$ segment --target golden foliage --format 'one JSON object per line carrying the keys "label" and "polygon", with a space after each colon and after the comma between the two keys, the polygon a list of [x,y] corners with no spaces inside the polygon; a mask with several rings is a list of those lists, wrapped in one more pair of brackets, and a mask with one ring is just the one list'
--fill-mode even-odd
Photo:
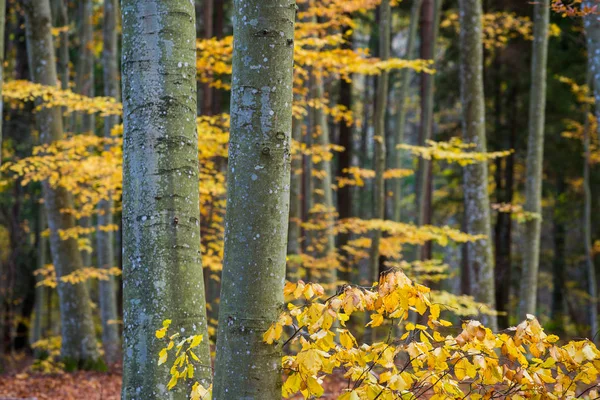
{"label": "golden foliage", "polygon": [[[520,16],[515,13],[509,12],[498,12],[494,13],[487,13],[482,16],[483,32],[483,42],[486,49],[503,48],[512,40],[520,37],[526,40],[533,40],[533,23],[529,17]],[[442,28],[450,28],[457,32],[460,30],[459,17],[456,11],[448,14],[441,24]],[[551,24],[549,30],[549,36],[554,37],[560,36],[560,28],[555,24]]]}
{"label": "golden foliage", "polygon": [[404,144],[399,144],[396,148],[410,151],[415,156],[428,160],[443,160],[449,162],[457,163],[462,166],[477,163],[485,162],[489,160],[509,156],[513,151],[490,152],[486,153],[471,151],[477,146],[474,144],[465,144],[459,138],[453,137],[447,142],[439,142],[428,140],[425,146],[415,146]]}

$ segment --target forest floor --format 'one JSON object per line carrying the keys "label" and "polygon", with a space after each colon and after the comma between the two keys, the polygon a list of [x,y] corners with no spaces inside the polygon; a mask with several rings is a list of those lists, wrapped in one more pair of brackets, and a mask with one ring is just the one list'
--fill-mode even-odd
{"label": "forest floor", "polygon": [[[109,373],[87,372],[72,373],[48,374],[31,373],[9,374],[0,375],[0,400],[78,400],[82,399],[89,400],[120,400],[121,374],[116,372]],[[336,399],[346,386],[347,382],[337,378],[325,384],[325,393],[322,399]],[[293,399],[302,399],[301,395]]]}
{"label": "forest floor", "polygon": [[[0,374],[0,400],[119,400],[121,388],[121,372],[117,369],[107,373],[93,372],[59,373],[47,374],[29,372],[30,360],[21,360],[18,366],[13,365],[12,372]],[[320,398],[329,400],[337,398],[347,386],[347,380],[340,376],[334,376],[327,379],[324,384],[325,394]],[[292,399],[302,399],[301,395]]]}

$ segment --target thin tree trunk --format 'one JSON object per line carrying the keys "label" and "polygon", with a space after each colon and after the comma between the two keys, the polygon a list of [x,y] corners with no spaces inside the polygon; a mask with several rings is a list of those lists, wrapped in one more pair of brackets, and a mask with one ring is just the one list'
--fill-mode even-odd
{"label": "thin tree trunk", "polygon": [[[117,58],[117,30],[118,0],[104,0],[103,51],[102,55],[103,71],[104,95],[120,100],[119,75],[119,68]],[[102,342],[107,363],[112,364],[119,360],[121,347],[119,330],[116,321],[118,320],[115,278],[109,275],[109,280],[99,281],[99,298],[102,329]],[[105,231],[100,228],[114,223],[112,210],[114,202],[106,200],[97,205],[100,211],[98,215],[98,230],[96,234],[97,242],[97,259],[99,268],[109,269],[116,266],[116,260],[114,254],[114,236],[112,231]],[[110,138],[113,127],[118,124],[119,120],[118,116],[106,116],[104,120],[104,136]]]}
{"label": "thin tree trunk", "polygon": [[211,375],[204,285],[200,249],[200,223],[198,179],[198,141],[196,123],[195,15],[193,2],[168,2],[156,0],[124,0],[122,4],[123,28],[122,68],[124,120],[123,211],[123,266],[124,324],[123,399],[187,399],[189,390],[183,384],[168,392],[166,385],[170,378],[169,368],[159,367],[156,361],[163,343],[154,336],[164,319],[170,319],[174,330],[184,336],[201,334],[205,338],[197,349],[201,364],[196,366],[195,378],[206,388],[211,384]]}
{"label": "thin tree trunk", "polygon": [[[61,31],[59,35],[59,43],[57,62],[57,69],[58,77],[61,82],[61,87],[64,91],[69,88],[69,31]],[[54,0],[52,14],[55,22],[55,26],[60,27],[64,27],[68,25],[68,14],[65,0]]]}
{"label": "thin tree trunk", "polygon": [[[511,312],[509,305],[511,288],[512,266],[511,241],[512,235],[512,221],[511,214],[507,213],[499,213],[497,219],[495,230],[495,237],[496,241],[495,252],[495,278],[496,300],[497,310],[507,314],[498,316],[498,324],[500,329],[508,328]],[[513,153],[504,160],[498,159],[497,183],[498,199],[499,203],[512,203],[514,195],[514,180],[515,158]],[[504,136],[504,141],[503,150],[509,150],[515,147],[517,132],[518,105],[517,94],[517,89],[514,89],[508,101],[512,106],[510,111],[511,119],[510,133]],[[498,132],[502,134],[498,123]],[[499,167],[504,161],[504,168]],[[499,96],[498,101],[502,101]],[[500,106],[497,111],[501,111]]]}
{"label": "thin tree trunk", "polygon": [[[35,317],[31,343],[35,343],[44,337],[44,322],[47,318],[47,309],[51,306],[46,304],[48,288],[47,286],[40,285],[35,287]],[[46,263],[46,254],[47,240],[43,233],[47,226],[46,213],[42,205],[38,212],[37,247],[37,269],[40,269],[44,267]],[[41,280],[41,275],[38,275],[37,283]],[[36,351],[36,356],[40,356],[39,351]]]}
{"label": "thin tree trunk", "polygon": [[[337,176],[342,177],[349,177],[348,173],[344,171],[352,167],[354,153],[353,148],[354,132],[354,128],[343,120],[339,122],[339,140],[338,144],[344,148],[343,152],[339,154]],[[349,218],[353,216],[353,197],[355,188],[350,185],[347,185],[338,189],[337,196],[337,209],[341,220]],[[341,78],[339,92],[339,101],[340,105],[344,106],[349,110],[353,110],[353,84]],[[337,237],[337,247],[342,255],[348,256],[343,248],[347,244],[351,237],[351,233],[340,233]],[[357,274],[352,272],[350,263],[345,263],[344,267],[345,271],[340,274],[340,279],[348,282],[359,283],[352,280]],[[353,49],[353,36],[351,35],[344,44],[344,48],[349,49]],[[349,29],[343,28],[342,31],[345,32]]]}
{"label": "thin tree trunk", "polygon": [[[326,228],[321,232],[314,232],[314,238],[313,245],[316,249],[315,254],[316,258],[322,260],[327,258],[331,259],[335,257],[335,237],[333,231],[335,207],[333,203],[331,161],[322,159],[314,164],[314,169],[318,172],[317,176],[313,176],[313,190],[312,194],[314,197],[313,204],[318,204],[323,205],[325,209],[324,213],[317,215],[313,213],[312,217],[316,219],[315,223],[326,224]],[[313,135],[313,138],[317,134],[315,142],[319,146],[324,150],[328,149],[330,144],[327,116],[322,108],[314,108],[315,131],[309,133]],[[322,274],[320,279],[328,294],[334,294],[336,290],[337,274],[337,268],[336,263],[332,261],[326,262],[330,267],[321,271]],[[314,84],[314,99],[322,99],[325,97],[322,79],[316,78]]]}
{"label": "thin tree trunk", "polygon": [[[600,121],[600,20],[598,17],[597,13],[592,13],[584,16],[584,27],[587,40],[587,51],[589,59],[589,64],[593,81],[593,92],[596,103],[595,115]],[[582,3],[582,8],[589,8],[600,5],[600,0],[584,0]],[[600,126],[599,124],[598,136],[600,139]]]}
{"label": "thin tree trunk", "polygon": [[[376,106],[374,118],[375,129],[374,136],[375,161],[374,208],[374,218],[383,220],[385,217],[385,186],[384,175],[386,163],[386,142],[385,121],[388,99],[388,72],[383,70],[378,77],[377,84]],[[379,28],[380,26],[379,49],[379,55],[380,59],[385,60],[389,59],[390,53],[391,19],[391,10],[389,0],[382,0],[379,11],[380,15]],[[370,251],[369,266],[370,278],[371,282],[379,282],[379,263],[380,253],[379,248],[382,235],[381,229],[372,231],[372,243]]]}
{"label": "thin tree trunk", "polygon": [[[567,280],[567,264],[565,255],[566,241],[566,237],[565,216],[561,208],[563,204],[556,204],[555,207],[553,221],[553,237],[554,244],[553,265],[553,286],[551,312],[551,318],[558,330],[557,334],[564,333],[565,319],[565,284]],[[561,172],[557,177],[556,190],[555,194],[557,197],[565,191],[565,179]]]}
{"label": "thin tree trunk", "polygon": [[[70,195],[64,188],[52,188],[48,182],[44,182],[42,186],[50,231],[50,244],[53,262],[59,282],[58,286],[63,344],[60,353],[68,368],[98,368],[99,355],[94,330],[88,290],[84,283],[73,284],[60,281],[61,277],[73,273],[83,266],[76,239],[61,240],[57,231],[69,229],[75,226],[74,218],[69,214],[62,213],[61,209],[73,209],[73,203]],[[57,86],[56,68],[51,28],[50,6],[48,0],[23,0],[25,10],[28,50],[33,82],[51,86]],[[59,108],[40,110],[36,116],[43,143],[48,144],[63,139],[63,124]]]}
{"label": "thin tree trunk", "polygon": [[[301,233],[302,211],[302,154],[298,153],[292,160],[290,190],[290,205],[288,235],[287,250],[288,258],[286,274],[286,278],[291,281],[295,281],[299,279],[299,268],[300,264],[298,256],[301,254]],[[292,139],[298,143],[302,142],[302,129],[303,121],[300,117],[293,120]]]}
{"label": "thin tree trunk", "polygon": [[[439,22],[441,11],[441,0],[424,0],[422,8],[421,59],[435,60],[437,37],[439,29]],[[431,224],[432,204],[432,177],[431,162],[419,157],[416,182],[417,220],[417,225],[421,226]],[[427,141],[432,139],[433,134],[434,110],[434,88],[435,78],[432,74],[421,73],[421,121],[419,137],[419,146],[425,146]],[[420,260],[430,259],[432,250],[431,243],[425,243],[418,255]]]}
{"label": "thin tree trunk", "polygon": [[[92,97],[95,95],[94,81],[94,55],[92,51],[93,31],[93,23],[92,18],[93,14],[92,5],[92,0],[84,0],[79,3],[79,13],[80,17],[78,33],[80,43],[78,51],[78,57],[76,69],[75,92],[85,96]],[[73,126],[74,132],[81,133],[90,134],[94,132],[95,124],[95,115],[88,113],[80,112],[73,115],[74,122]],[[92,263],[92,252],[87,249],[81,251],[84,266],[90,267]],[[81,227],[89,229],[92,225],[92,217],[88,216],[84,216],[78,222]],[[91,234],[82,234],[81,238],[87,240],[90,248],[92,247],[91,238]],[[91,287],[90,282],[87,283]]]}
{"label": "thin tree trunk", "polygon": [[[464,170],[464,190],[465,230],[472,235],[486,235],[485,239],[466,244],[466,265],[472,294],[476,300],[494,307],[495,302],[494,285],[494,264],[492,249],[490,210],[488,190],[488,176],[487,161],[466,166]],[[485,129],[485,114],[483,80],[482,12],[481,0],[459,0],[460,13],[460,73],[463,116],[463,139],[465,143],[476,145],[475,151],[487,152]],[[484,317],[483,321],[489,328],[496,330],[496,317]]]}
{"label": "thin tree trunk", "polygon": [[[408,111],[406,104],[410,88],[411,69],[407,68],[400,71],[400,81],[401,83],[397,101],[398,105],[397,128],[395,139],[395,144],[392,150],[393,155],[391,166],[394,170],[402,168],[402,153],[395,149],[396,145],[404,143],[405,137],[407,113]],[[406,51],[404,57],[406,59],[413,59],[416,39],[421,12],[422,0],[413,0],[410,16],[410,22],[408,34]],[[402,181],[399,179],[395,179],[392,184],[393,200],[393,210],[392,219],[397,222],[401,221],[401,213]]]}
{"label": "thin tree trunk", "polygon": [[[590,339],[597,341],[596,335],[598,331],[598,303],[597,305],[598,293],[593,249],[592,238],[592,194],[590,184],[590,124],[588,116],[588,112],[585,113],[584,138],[584,160],[583,179],[584,199],[583,232],[585,245],[586,271],[588,283],[588,292],[590,300],[588,311],[588,316],[590,327]],[[588,81],[591,82],[591,75]]]}
{"label": "thin tree trunk", "polygon": [[541,226],[541,213],[544,136],[546,97],[546,85],[550,4],[549,0],[537,2],[534,6],[534,24],[533,57],[531,69],[531,85],[529,115],[529,129],[527,158],[526,201],[524,208],[526,212],[535,213],[538,217],[526,221],[522,275],[520,293],[520,317],[524,318],[526,314],[536,314]]}
{"label": "thin tree trunk", "polygon": [[[204,37],[207,39],[213,38],[214,34],[213,28],[214,24],[214,0],[204,0],[204,15],[203,13],[204,21]],[[213,88],[207,83],[203,85],[203,90],[202,115],[212,115],[213,103]]]}
{"label": "thin tree trunk", "polygon": [[252,399],[275,399],[281,397],[281,345],[269,345],[263,342],[263,334],[278,317],[283,305],[283,291],[288,223],[290,171],[291,167],[290,141],[292,133],[292,96],[295,5],[291,0],[236,0],[234,4],[234,34],[233,71],[231,97],[231,136],[230,140],[225,244],[218,332],[214,400],[225,400],[233,397]]}

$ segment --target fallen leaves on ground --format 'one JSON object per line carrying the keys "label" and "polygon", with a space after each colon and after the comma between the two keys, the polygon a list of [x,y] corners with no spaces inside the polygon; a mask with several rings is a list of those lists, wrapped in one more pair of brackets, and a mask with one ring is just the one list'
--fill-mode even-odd
{"label": "fallen leaves on ground", "polygon": [[0,398],[30,399],[35,398],[39,400],[78,400],[82,399],[91,400],[119,400],[121,388],[121,375],[116,373],[80,372],[69,374],[36,374],[24,373],[8,375],[0,375]]}

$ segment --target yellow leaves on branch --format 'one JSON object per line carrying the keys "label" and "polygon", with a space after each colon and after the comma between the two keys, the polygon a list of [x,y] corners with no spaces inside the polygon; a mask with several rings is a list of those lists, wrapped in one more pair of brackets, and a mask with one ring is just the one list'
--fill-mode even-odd
{"label": "yellow leaves on branch", "polygon": [[581,7],[582,0],[572,0],[563,2],[562,0],[552,0],[551,7],[553,11],[559,14],[563,17],[580,17],[585,16],[591,14],[598,14],[598,5]]}
{"label": "yellow leaves on branch", "polygon": [[[535,317],[531,316],[517,326],[496,334],[476,320],[466,320],[453,336],[451,323],[440,318],[443,307],[427,287],[415,283],[400,271],[381,275],[379,283],[370,288],[345,285],[332,297],[326,298],[320,285],[302,282],[285,284],[284,295],[292,302],[263,336],[266,343],[284,342],[288,345],[297,344],[282,360],[283,368],[289,373],[282,389],[282,397],[289,398],[299,393],[305,398],[323,396],[323,383],[334,370],[341,370],[348,381],[348,389],[338,399],[378,399],[423,398],[448,399],[527,398],[572,399],[584,393],[597,397],[596,381],[600,372],[600,352],[590,340],[573,341],[561,346],[557,344],[559,337],[547,335]],[[370,313],[370,327],[387,326],[380,336],[386,338],[384,342],[360,343],[346,324],[355,313]],[[410,311],[424,316],[418,324],[406,322]],[[397,324],[404,326],[405,333],[399,338],[392,335]],[[283,336],[287,326],[293,334],[288,338]]]}
{"label": "yellow leaves on branch", "polygon": [[511,218],[515,219],[519,223],[524,223],[531,220],[537,219],[541,219],[543,217],[538,213],[530,212],[524,210],[522,205],[507,203],[497,203],[491,205],[492,209],[500,213],[507,213],[511,214]]}
{"label": "yellow leaves on branch", "polygon": [[[363,187],[366,179],[371,179],[375,178],[375,171],[358,167],[352,167],[343,169],[344,176],[336,177],[338,189],[347,186],[356,186]],[[383,175],[385,180],[392,179],[399,179],[414,175],[414,171],[407,169],[387,169]]]}
{"label": "yellow leaves on branch", "polygon": [[485,162],[489,160],[509,156],[513,151],[488,152],[486,153],[473,151],[477,145],[464,143],[458,138],[454,137],[447,142],[439,142],[428,140],[425,146],[415,146],[403,144],[398,145],[397,148],[410,151],[415,156],[428,160],[442,160],[453,163],[457,163],[462,166],[477,163]]}
{"label": "yellow leaves on branch", "polygon": [[[107,281],[112,277],[121,275],[121,270],[116,267],[106,268],[84,267],[66,275],[62,276],[59,280],[62,282],[72,284],[77,284],[85,282],[92,279]],[[38,270],[34,271],[34,275],[39,276],[36,286],[45,286],[55,288],[58,282],[55,270],[52,264],[48,264]]]}
{"label": "yellow leaves on branch", "polygon": [[[202,335],[194,335],[181,339],[179,332],[167,337],[167,343],[165,347],[160,350],[157,365],[165,364],[168,360],[170,352],[176,357],[172,364],[170,371],[171,378],[167,386],[169,390],[173,389],[177,384],[179,380],[188,381],[193,380],[195,372],[194,362],[200,363],[199,357],[195,354],[194,349],[200,345],[204,339]],[[191,400],[209,399],[212,392],[212,386],[205,388],[196,381],[192,387],[190,395]],[[164,339],[173,320],[168,319],[163,321],[162,328],[156,330],[155,335],[157,339]]]}
{"label": "yellow leaves on branch", "polygon": [[389,235],[402,238],[403,243],[407,243],[416,245],[420,245],[430,241],[435,241],[442,246],[446,246],[451,241],[461,243],[477,241],[485,238],[485,236],[479,235],[470,235],[446,226],[441,227],[426,225],[421,227],[410,224],[385,220],[364,220],[356,218],[351,218],[339,221],[335,228],[335,233],[346,233],[363,234],[375,230],[379,230]]}
{"label": "yellow leaves on branch", "polygon": [[[375,8],[380,4],[380,0],[320,0],[318,4],[304,0],[299,0],[297,4],[307,4],[306,10],[298,13],[294,42],[294,88],[295,98],[293,111],[296,117],[301,117],[307,108],[322,108],[326,114],[330,115],[337,121],[344,119],[349,125],[354,122],[351,110],[329,105],[326,99],[310,100],[307,82],[313,77],[319,81],[332,78],[350,80],[353,74],[366,75],[378,75],[386,71],[408,68],[421,72],[433,73],[431,60],[404,60],[395,58],[384,61],[370,55],[368,49],[351,49],[345,48],[348,41],[348,36],[355,25],[354,14],[362,13]],[[225,90],[230,90],[231,61],[233,50],[233,38],[229,36],[221,39],[214,38],[197,40],[197,68],[199,80],[213,87]],[[254,60],[257,68],[262,67],[262,60]],[[342,28],[347,29],[345,33],[331,34]]]}
{"label": "yellow leaves on branch", "polygon": [[[482,16],[483,34],[483,42],[486,49],[502,48],[506,46],[511,39],[522,38],[526,40],[533,40],[533,23],[529,17],[519,16],[515,13],[509,12],[498,12],[494,13],[487,13]],[[457,13],[453,12],[448,14],[441,24],[442,28],[450,28],[457,32],[460,30],[459,17]],[[549,36],[554,37],[560,36],[560,28],[555,24],[551,24],[549,30]]]}
{"label": "yellow leaves on branch", "polygon": [[3,98],[9,101],[17,101],[22,102],[40,100],[37,110],[44,108],[63,107],[65,113],[80,112],[92,114],[98,113],[102,116],[122,114],[122,105],[113,98],[109,97],[89,97],[77,94],[69,90],[64,90],[57,87],[47,86],[23,80],[4,82],[2,93]]}

